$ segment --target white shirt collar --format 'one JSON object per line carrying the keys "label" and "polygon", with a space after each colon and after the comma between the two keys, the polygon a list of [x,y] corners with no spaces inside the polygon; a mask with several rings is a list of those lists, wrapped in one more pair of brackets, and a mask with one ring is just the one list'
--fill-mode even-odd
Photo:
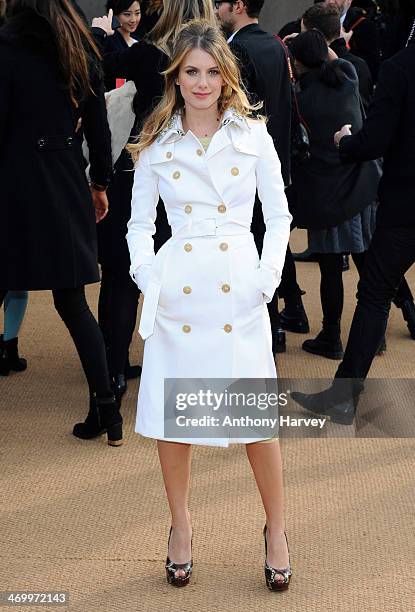
{"label": "white shirt collar", "polygon": [[[185,135],[180,112],[173,115],[165,129],[160,133],[157,139],[157,144],[162,144],[178,140]],[[242,129],[249,131],[250,128],[246,117],[239,114],[233,108],[229,108],[224,114],[219,130],[232,123]]]}
{"label": "white shirt collar", "polygon": [[237,29],[239,30],[234,31],[231,36],[227,39],[227,43],[230,44],[233,40],[236,35],[239,31],[241,29]]}

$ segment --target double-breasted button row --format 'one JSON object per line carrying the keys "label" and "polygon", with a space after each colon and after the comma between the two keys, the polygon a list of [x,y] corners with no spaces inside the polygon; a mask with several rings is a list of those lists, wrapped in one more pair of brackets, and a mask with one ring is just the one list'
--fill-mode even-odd
{"label": "double-breasted button row", "polygon": [[218,212],[222,214],[226,213],[227,209],[226,205],[222,203],[219,205],[218,206]]}
{"label": "double-breasted button row", "polygon": [[228,243],[224,242],[222,242],[219,246],[220,250],[224,252],[228,250],[229,246]]}
{"label": "double-breasted button row", "polygon": [[196,153],[198,156],[202,156],[203,154],[203,153],[202,149],[198,149],[197,148]]}
{"label": "double-breasted button row", "polygon": [[186,252],[191,252],[193,248],[192,245],[193,244],[187,243],[184,246],[185,253]]}
{"label": "double-breasted button row", "polygon": [[184,209],[186,214],[190,214],[192,211],[192,206],[189,204],[187,204]]}
{"label": "double-breasted button row", "polygon": [[191,294],[192,292],[192,288],[189,286],[185,286],[183,289],[183,293],[187,295]]}
{"label": "double-breasted button row", "polygon": [[[229,334],[232,332],[233,328],[231,324],[225,324],[223,328],[223,329],[225,332],[225,333]],[[185,334],[187,334],[191,333],[192,330],[190,325],[183,325],[182,330]]]}
{"label": "double-breasted button row", "polygon": [[238,176],[239,174],[239,169],[237,167],[233,167],[231,170],[231,174],[234,176]]}
{"label": "double-breasted button row", "polygon": [[174,177],[172,178],[176,180],[179,179],[181,177],[181,173],[179,171],[175,171],[172,176]]}

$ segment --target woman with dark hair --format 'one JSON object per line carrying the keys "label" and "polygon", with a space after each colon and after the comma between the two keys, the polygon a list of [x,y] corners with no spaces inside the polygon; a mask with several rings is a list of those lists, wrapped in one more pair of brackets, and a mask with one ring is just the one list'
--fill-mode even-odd
{"label": "woman with dark hair", "polygon": [[[68,329],[76,346],[90,389],[90,410],[86,422],[75,426],[73,434],[83,439],[107,431],[109,444],[118,446],[122,440],[122,419],[110,386],[103,337],[85,299],[84,285],[99,281],[95,224],[107,214],[108,202],[105,192],[112,173],[110,134],[107,119],[100,66],[100,54],[85,24],[69,0],[10,0],[7,6],[7,21],[0,33],[0,182],[2,189],[0,212],[1,241],[0,246],[0,304],[9,290],[39,290],[52,289],[55,307]],[[77,129],[80,118],[90,147],[91,185],[86,180],[81,144]]]}
{"label": "woman with dark hair", "polygon": [[[137,42],[137,30],[141,21],[141,17],[142,13],[140,3],[137,1],[131,2],[131,0],[108,0],[106,4],[107,12],[112,9],[114,17],[118,20],[120,25],[114,32],[113,36],[107,37],[105,41],[104,54],[120,51],[127,49]],[[105,90],[110,91],[116,87],[116,79],[112,76],[105,76]]]}
{"label": "woman with dark hair", "polygon": [[340,332],[340,325],[343,308],[342,254],[351,253],[358,270],[362,269],[364,254],[368,249],[375,224],[375,203],[379,174],[375,163],[342,165],[331,136],[338,127],[347,123],[359,128],[362,123],[362,115],[356,70],[349,62],[338,59],[330,59],[329,54],[335,55],[328,47],[323,35],[317,30],[311,30],[296,37],[290,45],[299,77],[300,91],[297,96],[300,112],[309,128],[311,158],[308,162],[300,164],[294,160],[292,172],[293,188],[290,195],[297,227],[308,228],[308,240],[310,252],[317,254],[321,275],[320,293],[323,312],[323,328],[316,338],[303,342],[303,349],[308,352],[334,359],[340,359],[343,354]]}

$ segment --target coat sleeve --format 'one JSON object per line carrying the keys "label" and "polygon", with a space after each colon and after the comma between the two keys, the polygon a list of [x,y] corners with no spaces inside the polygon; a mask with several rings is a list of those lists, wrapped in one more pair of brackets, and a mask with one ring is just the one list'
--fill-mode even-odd
{"label": "coat sleeve", "polygon": [[260,271],[263,292],[266,297],[266,301],[270,302],[276,290],[280,283],[285,260],[287,247],[289,240],[292,217],[289,212],[287,200],[284,189],[284,184],[281,173],[281,165],[271,137],[268,133],[265,122],[261,122],[258,127],[261,152],[257,165],[256,172],[258,195],[262,205],[263,214],[266,227],[260,264]]}
{"label": "coat sleeve", "polygon": [[102,80],[97,74],[91,78],[94,93],[89,96],[82,111],[82,122],[86,140],[89,148],[90,170],[91,181],[99,185],[107,186],[111,180],[112,174],[111,134],[108,122],[104,91],[104,85]]}
{"label": "coat sleeve", "polygon": [[157,205],[159,198],[158,178],[150,166],[148,148],[141,153],[135,172],[132,192],[131,217],[128,223],[127,239],[131,263],[130,274],[141,290],[145,293],[148,275],[155,256],[153,237],[156,231],[155,223],[157,212]]}
{"label": "coat sleeve", "polygon": [[366,161],[383,157],[388,150],[396,135],[400,117],[400,112],[407,90],[407,84],[405,75],[399,66],[391,61],[386,61],[381,71],[377,89],[366,119],[361,130],[355,135],[342,138],[339,148],[340,159],[345,163]]}

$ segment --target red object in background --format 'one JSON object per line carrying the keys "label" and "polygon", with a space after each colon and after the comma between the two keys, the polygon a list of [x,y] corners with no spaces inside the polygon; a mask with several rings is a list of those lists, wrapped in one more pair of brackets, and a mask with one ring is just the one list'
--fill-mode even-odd
{"label": "red object in background", "polygon": [[126,83],[126,79],[118,78],[116,80],[116,88],[120,88],[121,87]]}

